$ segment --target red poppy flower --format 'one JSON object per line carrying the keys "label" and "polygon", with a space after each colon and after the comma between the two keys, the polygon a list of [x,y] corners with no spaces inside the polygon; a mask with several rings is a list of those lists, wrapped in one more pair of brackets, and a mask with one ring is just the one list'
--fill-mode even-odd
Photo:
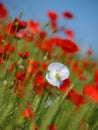
{"label": "red poppy flower", "polygon": [[80,80],[85,81],[87,79],[84,74],[84,70],[82,68],[78,68],[78,76]]}
{"label": "red poppy flower", "polygon": [[3,54],[3,50],[0,50],[0,56],[4,55]]}
{"label": "red poppy flower", "polygon": [[86,103],[86,101],[82,95],[74,89],[71,89],[66,98],[72,102],[72,103],[76,105],[76,107],[74,111],[77,111],[80,107],[82,105]]}
{"label": "red poppy flower", "polygon": [[33,60],[29,60],[28,62],[28,66],[26,68],[27,73],[30,73],[30,75],[34,74],[37,70],[39,66],[39,63],[37,61]]}
{"label": "red poppy flower", "polygon": [[68,79],[65,79],[60,87],[60,88],[57,89],[61,92],[66,92],[69,87],[71,83],[71,81],[68,77]]}
{"label": "red poppy flower", "polygon": [[32,118],[33,115],[33,111],[31,107],[27,108],[26,108],[23,113],[23,117],[26,118]]}
{"label": "red poppy flower", "polygon": [[56,125],[54,124],[50,124],[49,126],[49,130],[57,130]]}
{"label": "red poppy flower", "polygon": [[72,68],[72,72],[75,73],[77,73],[79,68],[78,61],[74,61]]}
{"label": "red poppy flower", "polygon": [[86,69],[88,67],[89,63],[87,59],[83,59],[82,64],[83,68]]}
{"label": "red poppy flower", "polygon": [[34,130],[38,130],[38,126],[36,125],[34,125]]}
{"label": "red poppy flower", "polygon": [[18,52],[18,55],[24,59],[27,59],[29,56],[29,52]]}
{"label": "red poppy flower", "polygon": [[28,26],[30,29],[31,30],[36,33],[37,32],[40,30],[38,29],[40,24],[40,22],[38,21],[28,20]]}
{"label": "red poppy flower", "polygon": [[17,72],[15,76],[16,78],[17,79],[23,81],[25,77],[26,73],[24,72]]}
{"label": "red poppy flower", "polygon": [[83,81],[87,80],[87,79],[82,73],[80,76],[79,74],[79,79]]}
{"label": "red poppy flower", "polygon": [[2,18],[6,18],[8,15],[7,9],[4,7],[3,3],[0,2],[0,20]]}
{"label": "red poppy flower", "polygon": [[64,39],[61,46],[64,52],[65,50],[66,53],[73,54],[74,54],[78,52],[79,50],[79,48],[72,40],[68,39]]}
{"label": "red poppy flower", "polygon": [[7,25],[6,24],[5,31],[7,34],[15,34],[17,32],[21,29],[22,29],[26,28],[27,24],[26,22],[21,20],[17,18],[14,18],[16,19],[12,22],[7,24],[9,25]]}
{"label": "red poppy flower", "polygon": [[47,62],[43,62],[42,65],[43,70],[47,70],[48,63]]}
{"label": "red poppy flower", "polygon": [[4,61],[1,57],[0,59],[0,64],[3,64],[4,62]]}
{"label": "red poppy flower", "polygon": [[[27,24],[27,22],[23,21],[18,18],[15,18],[14,23],[14,25],[18,27],[18,29],[22,29],[26,28]],[[16,25],[17,24],[19,25]]]}
{"label": "red poppy flower", "polygon": [[9,67],[9,69],[8,69],[10,73],[13,72],[15,65],[15,63],[12,63]]}
{"label": "red poppy flower", "polygon": [[68,37],[73,38],[74,38],[74,34],[73,30],[69,29],[65,29],[65,33]]}
{"label": "red poppy flower", "polygon": [[15,45],[13,45],[9,43],[5,45],[4,44],[4,49],[10,51],[11,53],[15,52]]}
{"label": "red poppy flower", "polygon": [[53,11],[48,11],[47,14],[48,18],[52,21],[57,21],[58,17],[57,13]]}
{"label": "red poppy flower", "polygon": [[38,48],[44,52],[49,52],[47,53],[51,55],[52,53],[53,43],[52,45],[51,39],[47,39],[45,40],[41,43],[39,40],[36,44],[36,45]]}
{"label": "red poppy flower", "polygon": [[96,86],[98,86],[98,70],[96,70],[94,76],[94,78]]}
{"label": "red poppy flower", "polygon": [[47,33],[46,32],[42,30],[42,31],[39,32],[39,38],[40,40],[44,40],[47,35]]}
{"label": "red poppy flower", "polygon": [[28,41],[33,41],[34,39],[34,33],[30,32],[32,31],[26,30],[22,33],[24,33],[24,39]]}
{"label": "red poppy flower", "polygon": [[64,11],[66,12],[63,12],[63,17],[69,19],[73,19],[73,17],[74,17],[72,13],[68,11]]}
{"label": "red poppy flower", "polygon": [[8,58],[10,54],[14,52],[15,50],[15,45],[13,45],[9,43],[6,44],[5,43],[2,49],[3,51],[4,58]]}
{"label": "red poppy flower", "polygon": [[38,96],[42,95],[42,90],[44,86],[45,81],[44,80],[43,73],[40,71],[39,70],[34,78],[33,82],[34,86],[34,90],[36,91],[36,94],[40,95]]}
{"label": "red poppy flower", "polygon": [[89,56],[93,54],[93,50],[92,49],[88,49],[87,51],[87,55],[89,55]]}
{"label": "red poppy flower", "polygon": [[83,89],[84,94],[91,100],[97,103],[98,103],[98,87],[94,85],[86,84]]}

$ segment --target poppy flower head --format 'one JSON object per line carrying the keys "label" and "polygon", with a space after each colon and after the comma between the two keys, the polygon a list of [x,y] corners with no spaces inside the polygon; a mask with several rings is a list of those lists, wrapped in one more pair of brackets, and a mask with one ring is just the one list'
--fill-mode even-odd
{"label": "poppy flower head", "polygon": [[38,32],[40,24],[40,22],[38,21],[28,20],[28,26],[30,29],[31,30],[34,32]]}
{"label": "poppy flower head", "polygon": [[73,19],[74,17],[72,13],[68,11],[64,11],[63,13],[63,17],[69,19]]}
{"label": "poppy flower head", "polygon": [[64,52],[65,50],[66,53],[73,54],[74,54],[78,52],[79,51],[79,47],[76,45],[77,44],[72,41],[73,40],[68,39],[64,39],[61,45],[61,46]]}
{"label": "poppy flower head", "polygon": [[74,34],[73,30],[69,29],[65,29],[65,33],[68,37],[73,39],[74,38]]}
{"label": "poppy flower head", "polygon": [[83,94],[81,94],[74,89],[71,89],[68,94],[66,98],[72,102],[72,103],[76,105],[76,108],[74,109],[75,113],[80,107],[82,105],[86,103],[86,101],[82,95]]}
{"label": "poppy flower head", "polygon": [[96,86],[98,86],[98,70],[96,70],[94,76],[94,78]]}
{"label": "poppy flower head", "polygon": [[5,18],[9,15],[8,14],[6,7],[4,7],[3,3],[0,2],[0,19]]}
{"label": "poppy flower head", "polygon": [[32,118],[33,114],[33,111],[31,107],[29,107],[25,109],[23,113],[23,117],[26,118]]}
{"label": "poppy flower head", "polygon": [[88,57],[89,56],[93,54],[93,50],[92,49],[88,49],[87,52]]}
{"label": "poppy flower head", "polygon": [[56,62],[53,63],[51,63],[48,67],[48,71],[50,71],[46,74],[46,78],[48,82],[54,86],[57,86],[59,88],[60,87],[64,80],[68,78],[70,73],[68,68],[66,68],[68,67],[60,63]]}
{"label": "poppy flower head", "polygon": [[27,59],[29,56],[29,52],[28,51],[26,52],[18,52],[18,55],[24,59]]}
{"label": "poppy flower head", "polygon": [[49,126],[49,130],[57,130],[56,125],[54,124],[50,124]]}
{"label": "poppy flower head", "polygon": [[98,103],[98,87],[94,85],[88,84],[86,84],[83,89],[83,92],[86,96],[88,98],[92,101]]}
{"label": "poppy flower head", "polygon": [[0,64],[3,64],[4,62],[4,61],[1,57],[0,59]]}
{"label": "poppy flower head", "polygon": [[15,33],[19,32],[20,29],[23,29],[27,27],[27,23],[26,22],[19,19],[20,18],[14,18],[16,19],[12,22],[8,23],[5,27],[5,32],[8,34],[16,34],[17,37],[17,34]]}
{"label": "poppy flower head", "polygon": [[57,13],[53,11],[48,11],[47,14],[48,18],[52,21],[57,21],[58,17]]}
{"label": "poppy flower head", "polygon": [[15,18],[14,22],[15,26],[18,26],[18,29],[22,29],[26,28],[27,24],[26,22],[19,19],[20,18]]}

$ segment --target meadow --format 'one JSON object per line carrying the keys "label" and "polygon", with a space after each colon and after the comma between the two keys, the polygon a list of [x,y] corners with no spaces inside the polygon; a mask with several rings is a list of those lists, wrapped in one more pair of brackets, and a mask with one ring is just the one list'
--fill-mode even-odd
{"label": "meadow", "polygon": [[[8,11],[4,5],[0,2],[0,130],[98,130],[98,57],[93,56],[93,51],[90,47],[87,51],[84,57],[80,55],[81,49],[78,45],[74,40],[74,31],[66,27],[57,25],[59,18],[57,13],[51,10],[45,13],[49,20],[47,23],[41,24],[40,21],[31,20],[23,21],[21,12],[14,20],[10,19],[8,15]],[[71,12],[66,11],[62,13],[62,19],[73,20],[74,18]],[[61,32],[65,34],[65,38],[58,34],[62,33]]]}

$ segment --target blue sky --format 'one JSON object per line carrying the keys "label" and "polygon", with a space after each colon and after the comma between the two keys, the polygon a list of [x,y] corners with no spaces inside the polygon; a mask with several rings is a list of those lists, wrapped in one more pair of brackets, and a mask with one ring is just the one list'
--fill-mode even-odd
{"label": "blue sky", "polygon": [[[98,0],[0,0],[0,2],[3,2],[8,9],[9,11],[10,17],[11,15],[13,19],[14,18],[19,15],[20,12],[23,12],[23,16],[22,18],[23,20],[30,19],[38,20],[42,22],[43,23],[48,20],[46,16],[46,12],[49,10],[57,11],[60,17],[60,24],[66,25],[68,27],[74,30],[75,32],[75,40],[81,47],[82,48],[81,51],[84,52],[87,48],[92,47],[95,52],[95,54],[98,54],[98,50],[97,52],[98,46],[98,23],[98,13],[97,15],[98,9]],[[65,21],[61,16],[63,11],[65,11],[65,10],[69,11],[73,13],[75,17],[73,20]]]}

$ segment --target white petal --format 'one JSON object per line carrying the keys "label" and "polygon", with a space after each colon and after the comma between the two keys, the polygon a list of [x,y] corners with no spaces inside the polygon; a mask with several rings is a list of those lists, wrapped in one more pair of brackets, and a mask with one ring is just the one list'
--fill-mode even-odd
{"label": "white petal", "polygon": [[50,78],[48,74],[46,74],[46,78],[48,82],[54,86],[57,86],[59,89],[60,85],[61,87],[62,81],[52,78]]}
{"label": "white petal", "polygon": [[68,78],[70,73],[68,68],[65,66],[64,67],[58,70],[58,72],[60,75],[61,80],[67,79]]}
{"label": "white petal", "polygon": [[53,62],[55,63],[51,63],[48,67],[48,70],[52,71],[53,70],[58,69],[64,67],[64,65],[60,63],[56,62]]}

